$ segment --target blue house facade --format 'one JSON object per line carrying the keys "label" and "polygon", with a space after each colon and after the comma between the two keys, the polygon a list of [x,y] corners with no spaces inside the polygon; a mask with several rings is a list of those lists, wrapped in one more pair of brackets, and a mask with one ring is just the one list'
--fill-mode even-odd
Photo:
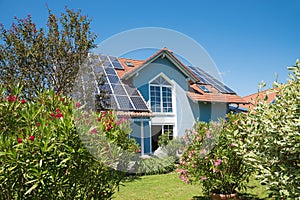
{"label": "blue house facade", "polygon": [[[115,76],[119,77],[119,82],[115,85],[111,74],[107,73],[108,84],[106,87],[110,88],[110,96],[119,116],[123,116],[130,117],[132,124],[131,126],[132,130],[131,137],[135,138],[140,145],[142,154],[150,154],[158,148],[158,137],[162,134],[168,134],[170,138],[175,138],[182,137],[187,129],[192,127],[196,120],[208,122],[225,116],[229,109],[229,104],[243,104],[247,103],[233,91],[222,83],[198,67],[186,66],[170,51],[164,48],[145,61],[122,58],[118,58],[113,63],[113,59],[109,59],[111,65],[115,72]],[[121,95],[122,91],[117,90],[117,85],[123,88],[125,92],[123,96]],[[115,64],[119,61],[119,65]]]}

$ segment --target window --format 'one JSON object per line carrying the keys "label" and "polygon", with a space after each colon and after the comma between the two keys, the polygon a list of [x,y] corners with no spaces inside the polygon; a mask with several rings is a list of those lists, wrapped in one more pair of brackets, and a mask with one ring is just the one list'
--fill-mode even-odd
{"label": "window", "polygon": [[157,78],[150,83],[150,100],[151,110],[154,112],[158,112],[169,113],[173,112],[172,101],[172,87],[170,83],[166,81],[163,77],[161,77],[161,76]]}
{"label": "window", "polygon": [[163,134],[168,134],[169,139],[172,140],[173,138],[173,125],[164,125],[163,128]]}

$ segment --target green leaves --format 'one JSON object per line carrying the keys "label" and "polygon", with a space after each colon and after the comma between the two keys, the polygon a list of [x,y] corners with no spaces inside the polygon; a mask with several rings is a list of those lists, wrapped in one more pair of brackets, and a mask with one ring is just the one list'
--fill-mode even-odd
{"label": "green leaves", "polygon": [[270,194],[277,198],[294,199],[300,196],[300,149],[300,131],[299,127],[300,115],[300,102],[299,98],[300,94],[300,75],[299,77],[300,69],[298,60],[296,65],[288,68],[291,72],[290,79],[287,84],[273,83],[274,88],[269,91],[277,94],[274,102],[268,103],[266,98],[262,101],[257,97],[257,103],[253,110],[243,117],[244,122],[251,122],[247,126],[243,125],[235,130],[239,133],[235,135],[237,140],[243,141],[237,143],[242,152],[246,152],[245,157],[245,161],[254,166],[258,170],[260,181],[268,186]]}
{"label": "green leaves", "polygon": [[10,29],[5,29],[5,26],[0,26],[0,65],[1,69],[0,74],[0,83],[5,85],[8,92],[12,92],[15,85],[18,83],[23,84],[22,93],[26,99],[31,99],[37,96],[38,93],[46,89],[50,89],[61,92],[64,94],[70,94],[80,66],[87,57],[89,50],[95,47],[94,42],[96,38],[95,34],[91,32],[90,27],[91,20],[86,17],[81,15],[80,11],[76,12],[72,10],[66,9],[66,13],[63,13],[59,19],[49,11],[48,21],[46,31],[42,28],[37,28],[30,15],[24,19],[20,19],[16,18],[16,22],[11,25]]}
{"label": "green leaves", "polygon": [[[70,98],[61,95],[57,95],[53,92],[49,91],[42,93],[38,93],[38,96],[32,100],[22,104],[20,96],[20,89],[14,89],[15,93],[7,94],[0,86],[1,96],[0,104],[6,106],[0,106],[0,124],[5,126],[0,131],[0,197],[4,199],[104,199],[111,198],[120,181],[124,176],[123,172],[116,171],[106,166],[92,155],[84,145],[80,138],[74,121],[73,104]],[[128,138],[129,131],[116,126],[116,122],[111,130],[116,139],[119,133],[123,139],[117,141],[124,144],[124,148],[131,149],[131,142]],[[102,146],[95,146],[97,154],[101,155],[107,153],[107,149]],[[83,132],[84,137],[89,137],[91,132]],[[101,127],[101,123],[95,120],[95,126]],[[91,113],[93,118],[100,117],[95,113]],[[128,127],[124,121],[124,128]],[[62,115],[57,116],[58,112]]]}

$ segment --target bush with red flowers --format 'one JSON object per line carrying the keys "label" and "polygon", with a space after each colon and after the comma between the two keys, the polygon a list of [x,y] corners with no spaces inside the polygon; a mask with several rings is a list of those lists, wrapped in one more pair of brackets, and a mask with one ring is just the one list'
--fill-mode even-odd
{"label": "bush with red flowers", "polygon": [[[128,135],[130,131],[129,124],[125,121],[119,121],[113,113],[99,113],[91,112],[90,116],[86,116],[87,124],[84,126],[88,131],[78,133],[82,126],[78,126],[74,110],[79,109],[80,103],[73,103],[70,98],[56,94],[50,91],[42,93],[32,101],[23,101],[24,97],[20,96],[21,87],[17,87],[9,96],[4,88],[0,88],[0,124],[1,128],[0,133],[0,199],[110,199],[125,174],[110,167],[96,157],[82,140],[84,138],[93,138],[90,136],[104,135],[108,142],[115,145],[120,149],[125,149],[132,152],[137,148],[136,143],[129,139]],[[101,146],[93,146],[93,150],[99,154],[106,154],[108,149]]]}

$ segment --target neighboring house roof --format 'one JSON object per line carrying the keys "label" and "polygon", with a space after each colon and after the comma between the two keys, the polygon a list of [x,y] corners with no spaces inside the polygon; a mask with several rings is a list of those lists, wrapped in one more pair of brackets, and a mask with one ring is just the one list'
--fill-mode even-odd
{"label": "neighboring house roof", "polygon": [[246,108],[248,108],[253,109],[255,105],[256,104],[260,101],[264,101],[267,95],[267,101],[268,103],[272,103],[275,99],[276,97],[276,93],[275,91],[271,91],[271,89],[268,89],[266,90],[243,97],[244,100],[250,103],[251,104],[245,105],[241,105],[241,107]]}

